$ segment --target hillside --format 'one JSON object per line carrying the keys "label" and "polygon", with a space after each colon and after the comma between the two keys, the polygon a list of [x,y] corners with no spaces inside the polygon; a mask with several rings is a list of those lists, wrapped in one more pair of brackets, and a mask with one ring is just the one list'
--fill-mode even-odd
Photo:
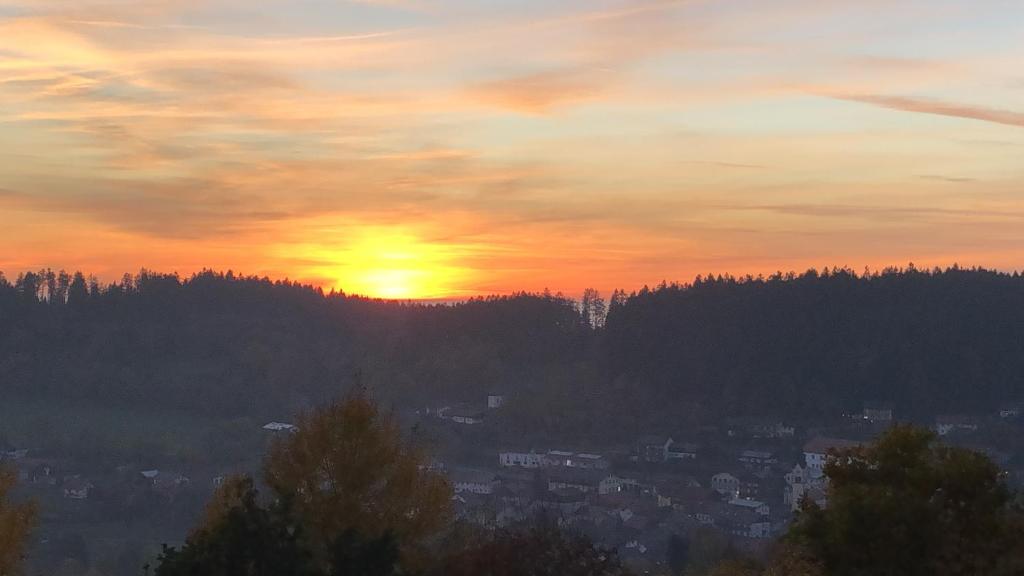
{"label": "hillside", "polygon": [[523,294],[474,300],[456,305],[399,304],[324,292],[292,283],[206,272],[187,279],[145,272],[104,287],[78,276],[41,273],[0,281],[0,383],[7,398],[77,400],[117,407],[167,407],[214,417],[283,417],[334,396],[357,380],[396,406],[420,406],[443,401],[477,401],[490,390],[501,389],[514,399],[509,417],[524,425],[574,430],[598,419],[663,422],[728,415],[769,415],[815,420],[858,409],[863,401],[892,401],[901,416],[925,418],[937,413],[987,411],[1024,392],[1024,277],[981,270],[919,271],[912,268],[858,276],[845,270],[742,279],[707,277],[686,285],[667,285],[612,299],[605,326],[594,329],[576,310],[575,303],[559,296]]}

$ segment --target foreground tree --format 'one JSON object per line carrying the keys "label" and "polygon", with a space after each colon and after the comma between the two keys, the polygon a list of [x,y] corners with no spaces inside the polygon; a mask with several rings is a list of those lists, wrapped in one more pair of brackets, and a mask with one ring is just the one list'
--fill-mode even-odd
{"label": "foreground tree", "polygon": [[614,551],[598,547],[585,537],[566,534],[554,526],[542,525],[525,531],[502,531],[446,559],[435,572],[436,576],[628,576],[629,572],[623,568]]}
{"label": "foreground tree", "polygon": [[827,509],[807,502],[787,537],[787,542],[804,551],[803,566],[819,566],[828,576],[941,576],[1019,574],[1022,542],[1020,512],[1012,506],[1010,494],[1001,479],[999,469],[982,454],[937,444],[933,433],[906,425],[892,428],[873,445],[836,453],[825,469],[830,483]]}
{"label": "foreground tree", "polygon": [[34,523],[36,514],[35,507],[31,504],[15,504],[10,501],[10,492],[16,483],[17,478],[13,471],[5,467],[0,467],[0,576],[12,576],[20,573],[27,537]]}
{"label": "foreground tree", "polygon": [[165,547],[155,576],[397,576],[398,545],[390,534],[375,538],[365,538],[352,529],[333,539],[326,566],[317,564],[307,546],[302,526],[293,519],[289,502],[279,500],[263,506],[250,478],[233,478],[220,488],[208,505],[202,524],[190,535],[182,549]]}
{"label": "foreground tree", "polygon": [[237,477],[220,488],[208,506],[202,523],[189,537],[181,549],[165,547],[154,576],[196,576],[207,575],[230,576],[315,576],[310,555],[303,547],[301,527],[291,521],[287,505],[279,503],[267,508],[261,506],[251,480]]}
{"label": "foreground tree", "polygon": [[376,405],[363,393],[357,392],[342,402],[318,409],[299,420],[297,432],[275,443],[268,456],[265,469],[266,480],[277,498],[291,502],[296,519],[304,527],[313,555],[322,564],[327,563],[339,538],[346,534],[358,533],[371,540],[389,536],[400,542],[403,564],[414,564],[422,557],[426,543],[449,524],[451,488],[445,477],[427,469],[423,451],[415,443],[404,440],[397,424],[390,416],[380,413]]}

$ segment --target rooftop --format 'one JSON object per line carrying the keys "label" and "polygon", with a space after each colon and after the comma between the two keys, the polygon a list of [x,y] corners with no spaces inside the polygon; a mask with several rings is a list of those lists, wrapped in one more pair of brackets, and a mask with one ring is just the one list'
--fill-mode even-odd
{"label": "rooftop", "polygon": [[832,450],[840,450],[856,448],[864,444],[858,441],[843,439],[823,437],[816,437],[807,442],[802,450],[806,453],[819,454],[826,454]]}

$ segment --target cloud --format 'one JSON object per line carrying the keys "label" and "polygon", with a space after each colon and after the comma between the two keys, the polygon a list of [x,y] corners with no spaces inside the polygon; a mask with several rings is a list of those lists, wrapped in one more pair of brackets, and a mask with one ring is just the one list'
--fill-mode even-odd
{"label": "cloud", "polygon": [[742,169],[764,169],[769,167],[761,164],[741,163],[722,161],[698,160],[685,160],[681,163],[687,164],[702,165],[725,168]]}
{"label": "cloud", "polygon": [[915,217],[939,217],[969,219],[976,221],[980,218],[988,218],[1002,220],[1024,220],[1024,212],[967,208],[962,209],[916,206],[900,206],[837,204],[797,204],[769,204],[728,207],[732,210],[755,211],[767,211],[790,215],[816,217],[853,218],[861,218],[902,221]]}
{"label": "cloud", "polygon": [[918,177],[925,180],[929,180],[953,183],[964,183],[977,181],[976,179],[967,177],[954,177],[939,175],[925,174]]}
{"label": "cloud", "polygon": [[541,114],[549,112],[558,107],[574,104],[579,104],[596,98],[608,89],[608,80],[614,75],[606,71],[582,69],[562,69],[523,75],[480,83],[470,87],[469,93],[481,101],[512,110],[534,114]]}
{"label": "cloud", "polygon": [[951,103],[936,100],[875,94],[836,94],[831,97],[842,100],[857,102],[894,110],[977,120],[1018,127],[1024,127],[1024,113],[1008,110],[967,104]]}

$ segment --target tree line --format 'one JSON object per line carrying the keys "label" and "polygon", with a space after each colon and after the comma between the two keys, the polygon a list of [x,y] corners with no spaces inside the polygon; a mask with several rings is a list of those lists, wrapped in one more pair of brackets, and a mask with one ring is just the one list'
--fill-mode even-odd
{"label": "tree line", "polygon": [[977,269],[920,270],[912,267],[859,274],[845,268],[757,277],[701,276],[689,284],[664,284],[632,293],[614,292],[607,301],[592,289],[578,302],[555,293],[518,293],[444,305],[381,301],[322,290],[292,282],[205,271],[186,278],[144,271],[105,285],[81,273],[41,271],[0,279],[0,379],[7,395],[92,400],[131,406],[149,402],[222,416],[289,414],[326,401],[359,378],[384,401],[420,406],[439,401],[475,401],[497,389],[511,398],[510,411],[531,419],[530,429],[585,428],[594,420],[635,422],[638,414],[654,426],[698,417],[713,421],[725,415],[768,415],[801,420],[859,410],[864,401],[892,402],[902,417],[927,419],[937,413],[986,412],[1024,393],[1024,280],[1020,275]]}

